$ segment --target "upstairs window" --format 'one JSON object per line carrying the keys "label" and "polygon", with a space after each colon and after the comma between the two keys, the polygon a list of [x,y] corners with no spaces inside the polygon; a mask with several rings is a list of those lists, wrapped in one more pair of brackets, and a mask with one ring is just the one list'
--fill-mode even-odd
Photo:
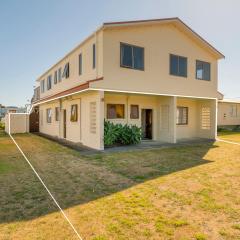
{"label": "upstairs window", "polygon": [[188,123],[188,107],[177,107],[177,125],[187,125]]}
{"label": "upstairs window", "polygon": [[131,45],[123,43],[121,43],[120,46],[120,66],[123,67],[140,70],[144,70],[144,48]]}
{"label": "upstairs window", "polygon": [[61,82],[62,78],[62,72],[60,67],[58,70],[58,82]]}
{"label": "upstairs window", "polygon": [[124,119],[124,104],[107,104],[107,118],[110,119]]}
{"label": "upstairs window", "polygon": [[41,93],[44,93],[45,89],[45,80],[41,80],[40,86],[41,90]]}
{"label": "upstairs window", "polygon": [[46,114],[47,120],[46,118],[47,122],[47,123],[51,123],[52,121],[52,109],[50,108],[48,109],[46,109]]}
{"label": "upstairs window", "polygon": [[93,69],[95,69],[96,65],[96,47],[94,43],[92,47],[93,57]]}
{"label": "upstairs window", "polygon": [[197,60],[196,63],[196,79],[201,80],[211,81],[210,80],[210,63]]}
{"label": "upstairs window", "polygon": [[58,80],[58,72],[56,70],[54,73],[54,84],[57,84]]}
{"label": "upstairs window", "polygon": [[69,79],[69,63],[66,63],[64,69],[62,76],[62,77],[67,79],[68,77]]}
{"label": "upstairs window", "polygon": [[82,54],[83,53],[79,54],[79,75],[82,75]]}
{"label": "upstairs window", "polygon": [[47,78],[47,90],[50,90],[52,87],[52,75],[49,75]]}
{"label": "upstairs window", "polygon": [[171,54],[170,55],[170,74],[176,76],[187,77],[187,58],[185,57],[175,55]]}

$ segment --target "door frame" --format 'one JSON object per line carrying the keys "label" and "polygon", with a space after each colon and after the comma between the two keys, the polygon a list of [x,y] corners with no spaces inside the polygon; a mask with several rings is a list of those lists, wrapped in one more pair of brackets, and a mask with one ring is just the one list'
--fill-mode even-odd
{"label": "door frame", "polygon": [[67,134],[67,113],[66,109],[63,109],[63,138],[65,138],[66,140]]}
{"label": "door frame", "polygon": [[[154,112],[153,108],[149,107],[151,108],[141,108],[141,129],[143,126],[143,112],[144,110],[146,115],[146,110],[151,110],[151,138],[144,137],[143,139],[146,140],[153,140],[154,136],[154,130],[153,132],[154,126],[154,122],[153,118],[154,120],[153,113]],[[146,122],[146,117],[145,119],[145,124]]]}

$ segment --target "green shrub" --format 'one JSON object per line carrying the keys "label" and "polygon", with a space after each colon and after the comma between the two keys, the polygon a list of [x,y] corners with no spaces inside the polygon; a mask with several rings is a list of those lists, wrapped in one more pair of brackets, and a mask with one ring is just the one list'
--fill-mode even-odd
{"label": "green shrub", "polygon": [[5,126],[3,122],[0,122],[0,130],[4,130],[5,128]]}
{"label": "green shrub", "polygon": [[109,146],[115,144],[118,138],[119,132],[119,130],[117,126],[112,123],[111,123],[107,121],[105,121],[104,124],[104,144]]}
{"label": "green shrub", "polygon": [[107,146],[109,146],[117,144],[127,145],[136,144],[140,142],[141,140],[141,128],[138,127],[134,125],[130,125],[124,124],[126,125],[118,124],[114,124],[108,121],[105,121],[104,126],[104,144]]}

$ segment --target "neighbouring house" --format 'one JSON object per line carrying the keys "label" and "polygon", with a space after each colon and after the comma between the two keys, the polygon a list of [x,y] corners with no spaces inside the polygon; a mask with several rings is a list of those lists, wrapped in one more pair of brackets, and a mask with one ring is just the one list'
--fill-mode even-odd
{"label": "neighbouring house", "polygon": [[221,128],[232,128],[238,126],[240,126],[240,99],[227,99],[221,98],[223,99],[219,99],[218,104],[218,127]]}
{"label": "neighbouring house", "polygon": [[[26,108],[22,107],[9,106],[5,107],[1,106],[0,107],[1,118],[0,119],[2,123],[4,123],[6,132],[9,133],[9,116],[11,113],[11,133],[18,133],[27,132],[29,131],[28,122],[28,115],[26,114],[27,110]],[[2,112],[1,110],[2,108]]]}
{"label": "neighbouring house", "polygon": [[142,128],[143,138],[165,142],[175,143],[183,139],[203,138],[215,140],[217,128],[216,110],[218,94],[217,88],[218,84],[217,70],[218,60],[224,58],[222,54],[178,18],[161,19],[105,23],[69,53],[40,76],[36,81],[37,85],[33,99],[33,104],[35,108],[35,112],[39,113],[39,132],[74,142],[78,142],[95,149],[104,149],[104,119],[108,120],[114,123],[134,124]]}
{"label": "neighbouring house", "polygon": [[22,113],[26,112],[26,108],[20,107],[21,108],[14,106],[3,106],[1,103],[0,106],[0,119],[4,118],[6,114],[11,113]]}

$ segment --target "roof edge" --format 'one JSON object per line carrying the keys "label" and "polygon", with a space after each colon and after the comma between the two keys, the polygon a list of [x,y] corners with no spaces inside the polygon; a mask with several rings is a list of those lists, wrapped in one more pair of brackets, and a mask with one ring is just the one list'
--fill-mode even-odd
{"label": "roof edge", "polygon": [[155,23],[160,22],[177,22],[181,24],[187,29],[201,41],[207,45],[211,50],[215,52],[219,59],[225,58],[225,56],[206,40],[202,37],[190,27],[178,17],[173,17],[171,18],[152,19],[139,20],[127,21],[109,22],[105,22],[103,25],[103,26],[108,27],[112,26],[127,25],[141,24],[155,22]]}

